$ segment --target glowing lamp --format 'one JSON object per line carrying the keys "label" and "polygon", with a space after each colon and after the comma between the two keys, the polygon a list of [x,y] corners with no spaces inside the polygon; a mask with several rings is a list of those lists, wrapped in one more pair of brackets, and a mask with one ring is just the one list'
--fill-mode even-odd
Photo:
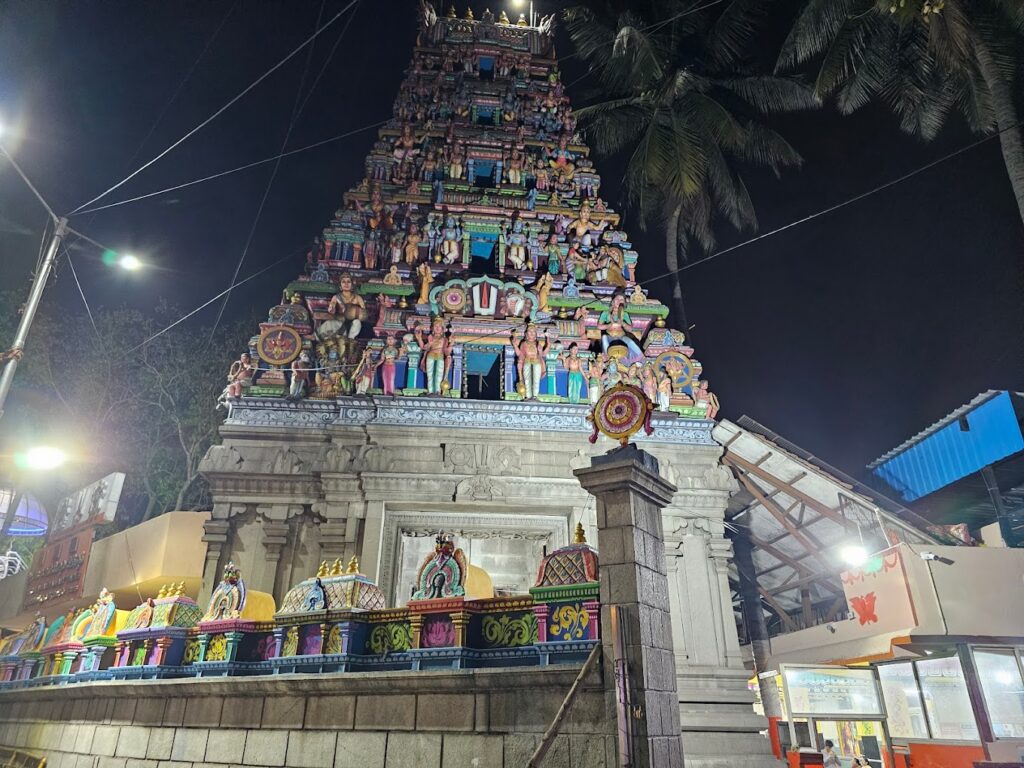
{"label": "glowing lamp", "polygon": [[852,567],[858,568],[863,566],[868,560],[869,554],[863,546],[859,545],[847,545],[840,551],[840,556],[844,563]]}

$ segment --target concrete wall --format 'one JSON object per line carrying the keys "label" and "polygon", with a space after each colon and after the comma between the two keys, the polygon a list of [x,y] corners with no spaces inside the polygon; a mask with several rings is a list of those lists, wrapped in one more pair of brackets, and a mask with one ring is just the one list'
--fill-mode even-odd
{"label": "concrete wall", "polygon": [[[883,656],[890,651],[891,640],[896,638],[937,636],[1024,638],[1024,550],[1002,548],[935,546],[910,548],[904,544],[902,556],[917,623],[896,630],[880,632],[871,625],[861,625],[855,618],[821,625],[775,637],[771,640],[772,660],[775,664],[786,661],[808,663],[841,661]],[[943,560],[922,560],[918,552],[931,552]]]}
{"label": "concrete wall", "polygon": [[[45,752],[49,768],[198,768],[208,766],[282,766],[310,768],[523,768],[556,712],[579,669],[539,669],[289,676],[111,684],[103,683],[0,693],[0,745]],[[612,768],[617,764],[613,714],[596,672],[582,689],[545,763],[545,768]]]}

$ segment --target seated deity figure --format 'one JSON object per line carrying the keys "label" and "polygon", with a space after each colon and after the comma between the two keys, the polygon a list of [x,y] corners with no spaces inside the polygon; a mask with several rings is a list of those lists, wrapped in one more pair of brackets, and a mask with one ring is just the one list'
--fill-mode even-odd
{"label": "seated deity figure", "polygon": [[243,393],[251,384],[256,371],[248,353],[242,353],[239,359],[231,365],[227,378],[227,384],[217,402],[217,407],[229,408],[228,403],[240,399]]}
{"label": "seated deity figure", "polygon": [[400,163],[404,163],[413,159],[419,152],[416,139],[412,132],[411,125],[407,123],[403,125],[401,134],[394,144],[394,148],[393,157]]}
{"label": "seated deity figure", "polygon": [[643,357],[643,353],[639,346],[631,336],[633,329],[631,318],[625,308],[625,292],[621,289],[616,289],[612,296],[609,309],[602,312],[599,317],[597,327],[601,332],[601,344],[603,353],[608,353],[611,343],[623,343],[628,348],[631,357]]}
{"label": "seated deity figure", "polygon": [[596,222],[591,219],[591,210],[589,202],[584,202],[580,208],[578,217],[569,223],[568,228],[568,234],[574,239],[580,242],[583,247],[590,247],[593,243],[593,237],[590,232],[601,232],[608,226],[608,221]]}
{"label": "seated deity figure", "polygon": [[451,352],[450,345],[445,332],[444,320],[437,316],[432,323],[431,333],[424,337],[421,327],[417,327],[414,331],[416,342],[424,352],[421,362],[426,378],[428,394],[442,394],[447,386],[447,375],[451,360]]}
{"label": "seated deity figure", "polygon": [[522,339],[517,338],[513,330],[511,336],[511,342],[517,358],[517,370],[521,387],[521,393],[524,399],[535,399],[539,396],[541,383],[546,370],[545,357],[548,346],[547,336],[538,341],[536,326],[529,324]]}
{"label": "seated deity figure", "polygon": [[510,230],[506,236],[508,248],[507,254],[508,260],[515,269],[527,269],[529,256],[527,248],[529,235],[525,228],[524,222],[520,218],[514,217]]}
{"label": "seated deity figure", "polygon": [[461,256],[461,248],[462,230],[454,216],[448,215],[441,233],[442,237],[439,253],[441,260],[446,264],[454,264]]}
{"label": "seated deity figure", "polygon": [[353,340],[359,335],[362,325],[366,318],[366,305],[364,299],[354,290],[352,278],[347,274],[342,274],[339,279],[339,291],[330,301],[327,312],[333,317],[322,322],[317,332],[319,338],[323,339],[338,336],[343,336]]}

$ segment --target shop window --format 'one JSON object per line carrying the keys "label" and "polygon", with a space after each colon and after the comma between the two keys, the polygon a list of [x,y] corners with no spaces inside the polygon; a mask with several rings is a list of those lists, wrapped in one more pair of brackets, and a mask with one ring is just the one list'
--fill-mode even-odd
{"label": "shop window", "polygon": [[926,717],[912,663],[887,664],[877,667],[886,709],[890,734],[896,738],[929,738]]}
{"label": "shop window", "polygon": [[977,740],[979,737],[959,658],[955,657],[926,659],[916,662],[919,682],[933,739]]}
{"label": "shop window", "polygon": [[974,657],[986,705],[994,734],[998,738],[1017,738],[1024,737],[1024,686],[1015,652],[1010,649],[974,650]]}

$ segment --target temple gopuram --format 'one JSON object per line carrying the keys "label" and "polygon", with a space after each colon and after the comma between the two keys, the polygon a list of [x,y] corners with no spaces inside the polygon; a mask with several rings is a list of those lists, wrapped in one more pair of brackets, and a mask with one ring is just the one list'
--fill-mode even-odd
{"label": "temple gopuram", "polygon": [[208,545],[201,605],[209,600],[229,562],[242,569],[250,587],[285,605],[291,588],[317,571],[318,563],[358,559],[361,573],[376,585],[388,609],[400,609],[422,596],[421,566],[434,550],[439,530],[454,537],[472,566],[482,571],[479,599],[527,596],[548,553],[570,546],[576,528],[599,548],[594,501],[571,474],[614,445],[606,437],[591,445],[587,414],[601,393],[620,382],[638,386],[656,406],[652,433],[637,442],[659,460],[662,474],[679,489],[663,515],[679,695],[688,765],[764,765],[766,722],[752,711],[727,577],[732,547],[724,535],[724,511],[737,486],[711,433],[718,405],[682,332],[672,328],[667,309],[636,283],[638,258],[619,214],[601,197],[601,178],[579,133],[556,57],[551,17],[533,26],[502,14],[438,14],[424,3],[412,57],[388,120],[366,158],[365,177],[345,193],[332,220],[313,241],[302,268],[230,369],[222,403],[229,415],[202,465],[215,503],[203,537]]}

